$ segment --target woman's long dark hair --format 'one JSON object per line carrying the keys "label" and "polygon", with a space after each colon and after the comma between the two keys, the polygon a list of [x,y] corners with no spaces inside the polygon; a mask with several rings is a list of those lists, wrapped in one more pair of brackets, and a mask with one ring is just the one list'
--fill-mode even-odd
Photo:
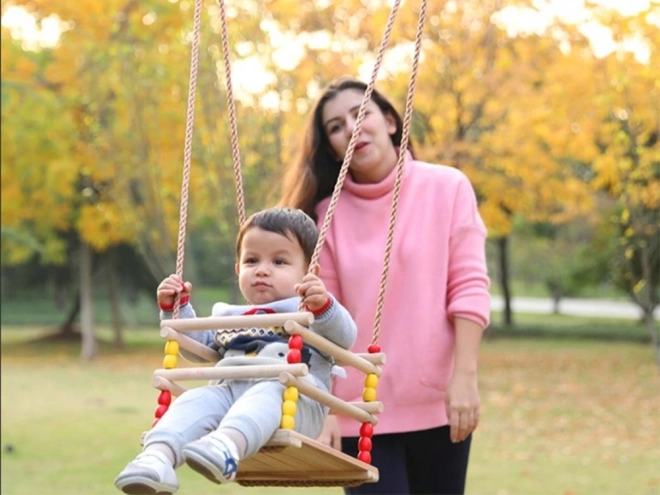
{"label": "woman's long dark hair", "polygon": [[[338,177],[342,162],[337,160],[331,148],[323,123],[323,112],[325,105],[343,91],[353,89],[365,92],[368,85],[359,80],[348,78],[341,78],[331,83],[325,90],[316,103],[307,124],[303,143],[296,159],[287,170],[285,175],[280,205],[301,209],[317,221],[315,209],[319,202],[325,198],[332,195]],[[384,115],[391,115],[396,125],[396,130],[391,136],[394,147],[400,147],[403,127],[402,118],[390,102],[380,93],[374,89],[371,95],[371,99],[380,109]],[[408,148],[412,153],[412,147],[409,143]]]}

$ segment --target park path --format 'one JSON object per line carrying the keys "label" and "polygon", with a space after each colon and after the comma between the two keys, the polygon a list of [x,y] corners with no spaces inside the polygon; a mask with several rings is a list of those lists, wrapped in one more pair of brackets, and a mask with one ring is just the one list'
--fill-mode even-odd
{"label": "park path", "polygon": [[[565,298],[560,301],[559,308],[560,313],[565,315],[636,319],[641,318],[641,309],[634,304],[626,301],[595,299],[579,299]],[[546,298],[535,298],[515,297],[512,302],[512,308],[514,312],[523,313],[551,314],[553,310],[553,304],[551,300]],[[492,296],[491,309],[500,312],[503,308],[503,299],[498,296]],[[654,312],[655,319],[660,320],[660,306]]]}

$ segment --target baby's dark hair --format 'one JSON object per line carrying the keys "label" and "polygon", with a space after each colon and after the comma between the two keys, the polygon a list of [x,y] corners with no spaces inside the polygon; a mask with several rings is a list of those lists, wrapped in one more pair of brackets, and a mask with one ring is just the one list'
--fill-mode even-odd
{"label": "baby's dark hair", "polygon": [[262,210],[251,215],[243,224],[239,230],[236,242],[236,251],[237,259],[240,260],[241,248],[242,241],[246,233],[249,229],[257,227],[266,231],[278,233],[287,236],[293,234],[303,250],[307,263],[310,263],[319,235],[318,229],[312,218],[301,210],[287,207],[273,207]]}

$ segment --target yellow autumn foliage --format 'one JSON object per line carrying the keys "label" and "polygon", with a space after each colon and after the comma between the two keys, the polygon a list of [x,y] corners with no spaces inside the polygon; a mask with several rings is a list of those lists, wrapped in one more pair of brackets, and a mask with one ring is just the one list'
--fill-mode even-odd
{"label": "yellow autumn foliage", "polygon": [[[546,32],[509,36],[505,27],[492,21],[501,8],[529,3],[464,1],[430,2],[415,101],[412,137],[419,159],[458,167],[469,176],[479,196],[481,212],[492,236],[508,235],[516,218],[537,222],[565,223],[596,211],[593,197],[604,190],[616,198],[625,193],[627,204],[655,208],[660,201],[660,187],[657,183],[659,114],[652,102],[660,101],[659,28],[649,20],[659,13],[656,2],[637,15],[624,17],[587,5],[620,39],[635,32],[648,46],[648,61],[642,62],[623,50],[598,59],[577,26],[558,23]],[[66,26],[57,45],[44,54],[27,52],[2,31],[3,106],[2,167],[2,225],[35,231],[44,242],[57,237],[54,232],[74,229],[98,251],[117,243],[156,244],[165,257],[175,249],[179,218],[188,97],[193,2],[62,0],[17,0],[13,3],[41,18],[56,14]],[[384,0],[291,1],[228,2],[232,64],[254,57],[270,72],[249,77],[263,83],[263,92],[255,95],[244,88],[237,104],[240,149],[248,211],[276,200],[280,175],[297,150],[310,107],[320,88],[339,75],[354,75],[370,67],[384,31],[391,3]],[[190,227],[210,219],[233,227],[236,201],[217,2],[205,0],[191,153]],[[395,24],[378,85],[404,111],[418,4],[404,1]],[[301,57],[287,66],[277,65],[286,41],[294,43]],[[561,32],[563,43],[552,35]]]}

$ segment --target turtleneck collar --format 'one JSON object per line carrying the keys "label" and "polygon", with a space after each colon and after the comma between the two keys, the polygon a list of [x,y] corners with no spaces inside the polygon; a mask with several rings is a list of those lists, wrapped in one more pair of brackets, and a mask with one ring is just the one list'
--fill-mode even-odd
{"label": "turtleneck collar", "polygon": [[[343,188],[356,196],[367,199],[371,199],[380,197],[394,190],[396,179],[396,172],[397,168],[395,165],[387,176],[379,182],[375,183],[358,183],[354,181],[350,173],[347,174],[344,181]],[[408,163],[413,160],[410,152],[406,150],[403,166],[403,179],[409,171]],[[397,147],[397,156],[399,151]]]}

